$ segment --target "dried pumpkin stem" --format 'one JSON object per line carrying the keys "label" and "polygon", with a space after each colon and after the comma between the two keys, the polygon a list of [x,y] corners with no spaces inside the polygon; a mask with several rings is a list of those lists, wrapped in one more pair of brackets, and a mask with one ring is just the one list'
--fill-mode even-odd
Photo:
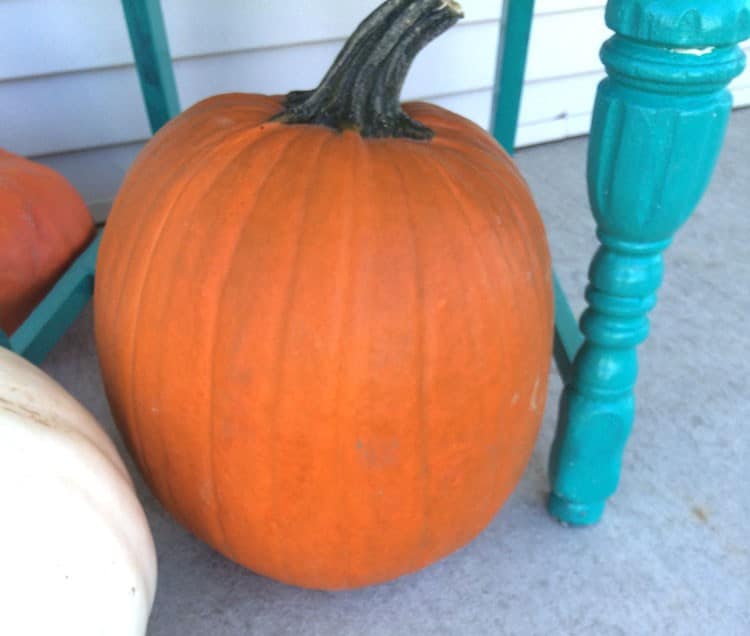
{"label": "dried pumpkin stem", "polygon": [[283,112],[274,119],[289,124],[319,124],[341,131],[349,129],[357,130],[363,137],[398,137],[422,140],[432,139],[433,131],[410,118],[401,108],[400,95],[406,77],[414,59],[425,46],[456,23],[462,16],[460,5],[453,0],[388,0],[368,17],[348,40],[317,89],[290,93],[285,99]]}

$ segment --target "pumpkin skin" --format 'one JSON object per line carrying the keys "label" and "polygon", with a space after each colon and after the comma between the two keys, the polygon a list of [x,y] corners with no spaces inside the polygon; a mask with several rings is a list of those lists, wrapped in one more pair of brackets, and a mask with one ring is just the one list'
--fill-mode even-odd
{"label": "pumpkin skin", "polygon": [[96,341],[106,388],[115,419],[156,496],[184,526],[228,557],[261,574],[298,586],[335,590],[382,582],[420,569],[466,544],[487,525],[520,479],[534,445],[543,413],[552,345],[553,305],[550,264],[544,229],[528,189],[507,154],[477,125],[438,107],[420,103],[405,105],[406,113],[434,131],[431,142],[364,138],[356,131],[278,122],[281,98],[232,93],[207,99],[174,119],[148,143],[125,178],[103,236],[95,292]]}
{"label": "pumpkin skin", "polygon": [[94,225],[83,199],[64,177],[47,167],[0,149],[0,329],[9,334],[13,333],[50,289],[72,261],[83,250],[94,234]]}
{"label": "pumpkin skin", "polygon": [[115,447],[88,411],[42,371],[10,351],[0,348],[0,493],[4,512],[0,532],[0,594],[3,610],[0,614],[0,634],[60,634],[80,636],[133,636],[145,634],[156,585],[156,560],[152,537],[129,476]]}

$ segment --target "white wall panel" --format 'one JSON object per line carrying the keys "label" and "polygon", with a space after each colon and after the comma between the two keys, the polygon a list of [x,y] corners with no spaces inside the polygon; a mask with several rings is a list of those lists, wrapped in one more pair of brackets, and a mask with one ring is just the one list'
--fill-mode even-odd
{"label": "white wall panel", "polygon": [[[362,18],[379,4],[379,0],[240,0],[161,0],[172,56],[178,58],[211,55],[257,48],[277,47],[295,44],[344,39]],[[0,80],[130,64],[132,57],[120,0],[0,0]],[[466,18],[457,29],[476,22],[498,20],[503,4],[495,0],[462,0]]]}
{"label": "white wall panel", "polygon": [[537,15],[541,14],[558,13],[581,10],[583,9],[602,8],[606,5],[606,0],[536,0],[535,5],[535,12]]}
{"label": "white wall panel", "polygon": [[603,10],[596,9],[540,15],[533,20],[526,76],[527,81],[573,75],[600,70],[601,66],[598,55],[602,43],[611,36],[611,32],[604,24]]}
{"label": "white wall panel", "polygon": [[[134,67],[115,67],[95,71],[37,77],[20,81],[0,82],[0,142],[1,146],[26,155],[46,154],[100,145],[110,145],[145,138],[148,134],[147,122]],[[312,87],[318,82],[340,48],[340,42],[327,41],[308,45],[254,50],[222,55],[176,60],[175,69],[182,106],[187,107],[207,96],[221,92],[240,91],[274,94]],[[404,99],[415,99],[492,87],[494,67],[486,62],[486,50],[497,46],[497,22],[482,22],[465,29],[452,30],[431,45],[418,59],[404,88]]]}

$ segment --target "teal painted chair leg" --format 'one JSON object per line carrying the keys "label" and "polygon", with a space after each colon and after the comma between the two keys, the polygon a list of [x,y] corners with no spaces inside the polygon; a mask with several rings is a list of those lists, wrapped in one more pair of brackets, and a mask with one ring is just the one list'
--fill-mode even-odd
{"label": "teal painted chair leg", "polygon": [[126,19],[145,104],[152,130],[154,133],[180,111],[178,95],[161,7],[160,0],[121,0]]}
{"label": "teal painted chair leg", "polygon": [[550,462],[552,489],[548,510],[568,524],[585,525],[599,521],[607,501],[618,485],[624,447],[632,426],[635,406],[634,391],[637,374],[636,346],[648,337],[648,312],[654,307],[663,272],[662,255],[677,230],[690,216],[707,186],[721,147],[731,107],[731,96],[725,86],[743,69],[744,57],[736,43],[750,35],[750,0],[729,0],[721,5],[708,0],[676,0],[670,3],[641,0],[609,0],[606,17],[615,35],[604,45],[601,56],[609,75],[598,88],[593,118],[588,161],[589,194],[601,244],[591,266],[586,297],[589,305],[580,322],[586,339],[575,359],[561,402],[559,424]]}
{"label": "teal painted chair leg", "polygon": [[513,154],[514,151],[527,58],[530,34],[534,9],[534,0],[505,0],[503,4],[503,14],[501,20],[501,29],[497,59],[495,89],[493,97],[492,118],[491,126],[493,135],[509,154]]}

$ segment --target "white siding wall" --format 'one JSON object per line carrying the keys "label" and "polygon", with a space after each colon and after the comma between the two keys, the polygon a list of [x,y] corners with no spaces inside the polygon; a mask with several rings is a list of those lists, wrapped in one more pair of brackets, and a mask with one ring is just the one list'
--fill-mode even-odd
{"label": "white siding wall", "polygon": [[[149,135],[119,0],[1,0],[0,5],[0,145],[27,156],[131,143]],[[381,0],[162,0],[182,105],[187,106],[211,94],[234,90],[273,93],[314,86],[338,50],[345,36]],[[603,0],[537,0],[519,135],[520,145],[543,142],[587,132],[595,88],[603,73],[596,52],[609,33],[603,24]],[[486,126],[489,121],[501,0],[462,0],[467,19],[433,44],[420,56],[407,83],[403,97],[427,99],[457,111]],[[735,83],[737,104],[750,104],[750,69]]]}

